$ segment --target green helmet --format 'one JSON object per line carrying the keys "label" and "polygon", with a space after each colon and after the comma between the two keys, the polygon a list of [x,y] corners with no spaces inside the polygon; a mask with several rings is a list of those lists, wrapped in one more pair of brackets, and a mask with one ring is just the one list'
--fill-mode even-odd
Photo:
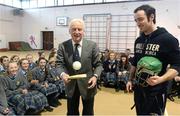
{"label": "green helmet", "polygon": [[136,77],[139,84],[144,87],[146,87],[149,85],[146,83],[146,79],[150,77],[151,76],[157,75],[161,72],[162,68],[162,64],[160,60],[154,57],[148,56],[144,56],[146,57],[143,57],[139,60],[137,64]]}

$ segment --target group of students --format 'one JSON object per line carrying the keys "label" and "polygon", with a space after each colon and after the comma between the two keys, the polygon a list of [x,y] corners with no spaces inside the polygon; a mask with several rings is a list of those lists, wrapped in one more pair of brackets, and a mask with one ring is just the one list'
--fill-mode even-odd
{"label": "group of students", "polygon": [[53,107],[57,107],[62,104],[59,102],[59,98],[65,97],[65,85],[57,73],[56,62],[56,52],[54,51],[49,54],[49,60],[45,59],[45,56],[43,52],[39,52],[39,57],[37,61],[33,63],[33,56],[30,54],[26,55],[26,58],[22,58],[20,59],[18,55],[15,55],[10,58],[10,62],[8,56],[1,56],[0,61],[1,62],[0,69],[0,103],[0,114],[5,115],[13,115],[11,114],[18,115],[25,115],[36,114],[42,111],[43,110],[49,111],[53,111]]}
{"label": "group of students", "polygon": [[132,57],[130,55],[130,49],[126,49],[125,52],[126,53],[117,53],[111,50],[106,50],[104,54],[103,52],[101,55],[101,61],[103,65],[103,71],[101,75],[101,82],[103,82],[104,86],[107,86],[111,84],[115,87],[117,93],[120,90],[125,90],[127,81],[128,81],[130,68],[131,67],[131,63]]}
{"label": "group of students", "polygon": [[[57,74],[61,74],[61,77],[66,84],[67,104],[67,115],[79,115],[79,103],[80,95],[82,98],[83,108],[82,115],[94,115],[94,97],[97,92],[96,87],[96,83],[99,78],[102,68],[98,54],[99,50],[95,42],[83,39],[84,35],[85,25],[82,19],[73,19],[69,25],[69,32],[72,38],[60,44],[58,49],[57,62],[55,63],[55,52],[52,52],[48,61],[43,57],[43,53],[39,53],[40,57],[34,66],[30,62],[31,55],[27,55],[27,57],[20,60],[17,55],[12,57],[10,63],[7,56],[2,56],[0,60],[1,64],[0,69],[1,74],[0,81],[0,113],[4,115],[9,114],[16,114],[21,115],[39,111],[45,108],[47,110],[52,111],[51,105],[55,107],[59,105],[57,97],[64,91],[64,84]],[[134,104],[132,108],[135,106],[137,115],[164,115],[165,109],[166,108],[168,81],[174,79],[179,82],[180,68],[180,56],[179,43],[177,39],[164,28],[156,25],[156,9],[147,4],[137,7],[134,11],[134,18],[139,29],[140,35],[135,41],[134,46],[134,54],[128,79],[125,78],[126,88],[127,92],[134,91]],[[128,57],[121,54],[121,60],[115,61],[115,52],[109,52],[108,59],[101,57],[104,65],[104,73],[103,80],[105,84],[116,80],[124,74],[128,75],[128,69],[126,65],[130,65],[128,61]],[[83,79],[69,80],[70,75],[82,74],[80,73],[88,73],[87,77]],[[81,61],[82,67],[79,71],[73,70],[72,63],[76,61]],[[133,85],[134,80],[138,82]],[[171,66],[167,69],[168,64]],[[58,68],[58,71],[56,68],[56,63]]]}
{"label": "group of students", "polygon": [[[98,84],[99,86],[102,82],[105,87],[112,85],[115,87],[115,91],[117,92],[120,90],[124,90],[125,93],[126,91],[126,85],[129,79],[130,70],[132,58],[130,55],[130,49],[126,49],[124,53],[118,53],[111,50],[105,50],[105,52],[101,52],[100,55],[101,61],[103,65],[103,71],[102,71],[100,79]],[[167,91],[168,99],[172,101],[174,101],[174,97],[177,96],[180,98],[180,84],[179,86],[180,80],[180,76],[176,76],[174,79],[169,81],[169,83]],[[135,84],[136,82],[137,81],[132,82]]]}

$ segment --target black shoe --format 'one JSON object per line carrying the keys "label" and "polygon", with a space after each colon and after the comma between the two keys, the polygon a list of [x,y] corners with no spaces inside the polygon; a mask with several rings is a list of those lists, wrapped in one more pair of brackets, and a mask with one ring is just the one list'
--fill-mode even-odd
{"label": "black shoe", "polygon": [[98,84],[97,89],[101,90],[101,88]]}
{"label": "black shoe", "polygon": [[128,92],[125,88],[124,93],[128,93]]}
{"label": "black shoe", "polygon": [[108,86],[108,83],[104,83],[103,86],[106,87]]}
{"label": "black shoe", "polygon": [[167,97],[170,101],[174,102],[174,99],[172,95],[168,95]]}
{"label": "black shoe", "polygon": [[53,107],[58,107],[58,103],[54,101],[52,102],[50,102],[49,105]]}
{"label": "black shoe", "polygon": [[64,92],[62,93],[58,96],[58,99],[66,99],[66,95]]}
{"label": "black shoe", "polygon": [[59,106],[60,105],[62,105],[60,101],[59,102],[58,98],[55,98],[55,100],[53,102]]}
{"label": "black shoe", "polygon": [[60,97],[63,99],[67,99],[67,95],[64,95]]}
{"label": "black shoe", "polygon": [[57,105],[59,105],[57,106],[62,105],[61,102],[60,103],[57,99]]}
{"label": "black shoe", "polygon": [[119,92],[119,89],[115,89],[116,92]]}
{"label": "black shoe", "polygon": [[50,112],[54,111],[52,110],[54,109],[49,106],[45,106],[47,107],[44,107],[44,109]]}
{"label": "black shoe", "polygon": [[31,108],[29,109],[25,112],[25,115],[31,115],[35,114],[36,110]]}

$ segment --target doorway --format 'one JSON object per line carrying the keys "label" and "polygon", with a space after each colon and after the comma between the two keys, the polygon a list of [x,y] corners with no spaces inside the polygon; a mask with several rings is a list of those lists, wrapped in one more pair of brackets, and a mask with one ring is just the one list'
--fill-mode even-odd
{"label": "doorway", "polygon": [[43,50],[52,50],[50,49],[54,48],[54,32],[52,31],[42,31],[43,43]]}

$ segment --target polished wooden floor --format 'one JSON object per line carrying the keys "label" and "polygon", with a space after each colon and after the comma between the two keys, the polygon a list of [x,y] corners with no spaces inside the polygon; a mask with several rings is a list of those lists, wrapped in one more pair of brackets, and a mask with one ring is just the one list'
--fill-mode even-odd
{"label": "polished wooden floor", "polygon": [[[108,88],[102,87],[101,90],[99,90],[95,98],[95,105],[94,110],[95,108],[95,114],[98,115],[133,115],[135,114],[135,110],[130,110],[130,108],[133,104],[133,98],[132,94],[125,94],[123,91],[117,92],[112,88]],[[60,106],[57,108],[55,108],[53,112],[43,112],[40,114],[45,115],[61,115],[65,115],[67,110],[66,109],[67,105],[66,104],[66,100],[61,100],[62,106]],[[82,105],[80,102],[80,113],[82,110]]]}
{"label": "polished wooden floor", "polygon": [[[133,104],[133,94],[131,93],[124,93],[123,91],[117,92],[112,88],[108,88],[102,87],[103,88],[99,91],[98,92],[95,98],[95,115],[135,115],[135,109],[131,110],[130,108]],[[169,116],[176,115],[180,115],[180,99],[175,98],[175,102],[172,102],[168,100],[167,103],[166,112],[166,116],[169,115]],[[67,105],[66,104],[66,100],[61,100],[62,105],[56,108],[55,108],[53,112],[42,112],[41,115],[65,115],[67,110],[66,109]],[[80,102],[80,113],[82,110],[82,105]]]}
{"label": "polished wooden floor", "polygon": [[[102,90],[98,91],[98,92],[95,98],[95,115],[135,115],[135,109],[131,110],[130,107],[134,104],[133,99],[133,94],[131,93],[124,93],[123,91],[117,92],[112,88],[108,88],[102,87]],[[172,116],[173,115],[180,115],[180,99],[178,99],[176,98],[175,102],[167,101],[167,105],[166,110],[167,111],[166,115]],[[66,115],[67,108],[66,101],[64,98],[63,100],[61,100],[62,105],[56,108],[55,107],[53,112],[42,112],[41,115]],[[29,52],[25,51],[26,52],[15,52],[11,51],[9,52],[0,52],[0,56],[5,55],[6,55],[9,57],[10,57],[15,54],[19,55],[22,59],[23,56],[24,58],[26,54],[31,53],[33,54],[35,61],[37,57],[37,51],[33,51]],[[80,112],[82,109],[82,104],[80,104]],[[46,52],[46,54],[47,56],[49,52]]]}

